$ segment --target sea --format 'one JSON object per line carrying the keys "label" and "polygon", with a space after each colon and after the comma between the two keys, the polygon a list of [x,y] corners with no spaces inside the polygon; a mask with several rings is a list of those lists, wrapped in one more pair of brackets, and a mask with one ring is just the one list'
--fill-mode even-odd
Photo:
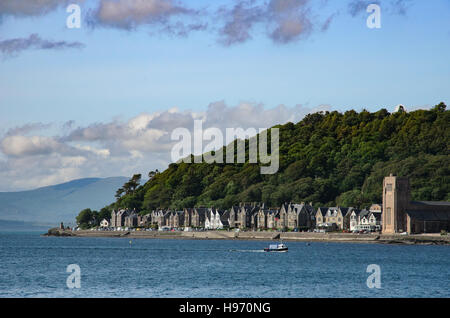
{"label": "sea", "polygon": [[245,298],[249,297],[292,298],[303,297],[350,298],[383,297],[450,297],[450,246],[396,245],[368,244],[357,243],[285,242],[289,248],[288,253],[266,253],[263,248],[274,242],[263,241],[189,240],[109,238],[41,237],[42,232],[0,232],[0,298],[31,297],[35,298],[74,297],[135,297],[140,298],[155,297],[159,298],[172,297],[182,298],[205,297]]}

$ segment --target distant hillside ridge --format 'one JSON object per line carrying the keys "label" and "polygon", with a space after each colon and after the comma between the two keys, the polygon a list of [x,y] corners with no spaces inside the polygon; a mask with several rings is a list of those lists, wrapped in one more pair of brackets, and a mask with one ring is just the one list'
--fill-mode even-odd
{"label": "distant hillside ridge", "polygon": [[[450,200],[450,113],[443,102],[431,109],[407,112],[401,107],[393,114],[384,109],[375,112],[350,110],[343,113],[337,111],[308,114],[301,122],[274,126],[279,129],[280,149],[280,167],[278,173],[271,175],[261,175],[260,165],[247,162],[243,164],[172,163],[164,172],[152,174],[151,179],[131,192],[122,195],[106,208],[130,208],[146,213],[158,208],[182,209],[186,207],[215,207],[226,209],[241,202],[265,202],[267,206],[278,207],[285,202],[313,202],[313,206],[342,206],[365,207],[372,203],[381,202],[383,177],[392,174],[411,177],[412,200],[428,200],[433,201]],[[246,146],[248,155],[248,140]]]}
{"label": "distant hillside ridge", "polygon": [[60,222],[72,222],[80,210],[87,207],[100,208],[114,200],[114,195],[117,189],[123,185],[128,179],[124,177],[111,177],[109,178],[87,178],[74,180],[64,183],[31,190],[15,192],[0,192],[0,220],[7,221],[14,221],[38,224],[54,224]]}

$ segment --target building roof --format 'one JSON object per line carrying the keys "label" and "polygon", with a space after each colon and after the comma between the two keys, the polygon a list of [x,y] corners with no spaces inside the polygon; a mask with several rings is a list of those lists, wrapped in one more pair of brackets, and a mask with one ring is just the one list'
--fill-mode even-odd
{"label": "building roof", "polygon": [[369,211],[365,209],[364,209],[362,210],[361,210],[359,214],[358,214],[360,218],[367,216],[368,217],[370,212],[371,211]]}
{"label": "building roof", "polygon": [[323,215],[325,215],[328,209],[327,207],[320,207],[318,208],[316,213],[319,212]]}
{"label": "building roof", "polygon": [[351,208],[351,211],[348,212],[352,212],[347,214],[348,215],[352,214],[354,212],[357,217],[363,210],[362,210],[355,208]]}
{"label": "building roof", "polygon": [[381,221],[381,217],[382,213],[378,211],[370,211],[369,216],[370,218],[370,215],[373,215],[377,221]]}
{"label": "building roof", "polygon": [[444,201],[412,201],[411,204],[416,205],[421,205],[438,206],[446,206],[450,207],[450,202]]}
{"label": "building roof", "polygon": [[225,225],[224,222],[226,221],[228,226],[228,221],[230,214],[231,213],[227,210],[223,211],[219,211],[220,218],[221,222]]}
{"label": "building roof", "polygon": [[423,221],[450,221],[450,212],[446,211],[437,211],[417,210],[406,210],[406,213],[412,218]]}
{"label": "building roof", "polygon": [[382,204],[375,203],[373,204],[369,207],[369,211],[375,211],[373,212],[381,211],[382,208]]}
{"label": "building roof", "polygon": [[338,213],[338,209],[340,208],[337,207],[332,207],[328,208],[328,209],[326,213],[326,216],[331,217],[336,217]]}

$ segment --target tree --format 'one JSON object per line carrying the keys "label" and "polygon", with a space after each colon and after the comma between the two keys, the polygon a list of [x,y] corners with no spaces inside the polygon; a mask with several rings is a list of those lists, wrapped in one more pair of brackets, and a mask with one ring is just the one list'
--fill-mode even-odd
{"label": "tree", "polygon": [[82,228],[88,228],[93,219],[93,211],[92,213],[91,209],[88,208],[81,211],[76,218],[77,224]]}
{"label": "tree", "polygon": [[98,216],[99,221],[105,219],[109,220],[111,217],[111,212],[112,212],[110,208],[106,207],[105,207],[101,209]]}
{"label": "tree", "polygon": [[150,180],[158,174],[159,174],[159,170],[157,169],[154,171],[150,171],[148,174],[148,176]]}
{"label": "tree", "polygon": [[116,192],[115,196],[118,200],[120,198],[125,191],[123,188],[119,188]]}
{"label": "tree", "polygon": [[440,112],[444,112],[446,109],[446,104],[443,102],[441,102],[441,103],[435,106],[434,109],[435,111]]}
{"label": "tree", "polygon": [[139,185],[140,183],[141,178],[141,174],[135,174],[124,186],[124,187],[126,190],[127,194],[134,192]]}

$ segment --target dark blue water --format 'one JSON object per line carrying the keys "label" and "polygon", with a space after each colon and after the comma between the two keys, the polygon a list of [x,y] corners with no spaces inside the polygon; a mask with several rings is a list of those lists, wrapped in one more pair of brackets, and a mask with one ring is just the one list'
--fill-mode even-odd
{"label": "dark blue water", "polygon": [[[42,237],[37,233],[0,233],[0,297],[450,297],[450,246],[403,246],[368,244],[318,243],[288,242],[289,253],[269,253],[259,252],[271,242],[256,241],[147,240],[133,240],[130,247],[129,239],[107,238],[68,238]],[[70,274],[65,271],[69,264],[78,264],[81,269],[81,289],[69,289],[65,282]],[[381,267],[381,289],[369,289],[365,283],[370,274],[365,271],[370,263]]]}

